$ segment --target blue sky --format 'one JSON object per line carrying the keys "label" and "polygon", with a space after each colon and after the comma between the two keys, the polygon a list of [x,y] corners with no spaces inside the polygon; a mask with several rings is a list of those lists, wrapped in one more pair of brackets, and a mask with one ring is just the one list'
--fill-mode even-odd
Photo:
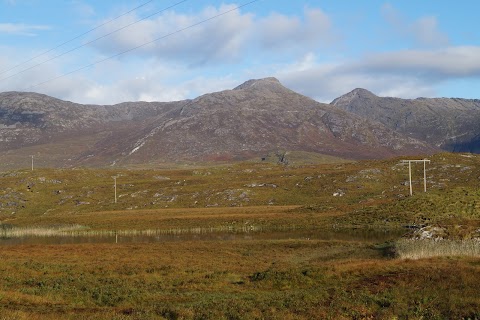
{"label": "blue sky", "polygon": [[[318,0],[305,1],[261,0],[189,29],[194,24],[235,8],[250,1],[164,0],[97,1],[89,0],[0,0],[0,91],[33,91],[80,103],[110,104],[126,101],[167,101],[191,98],[210,92],[230,89],[251,78],[276,77],[286,86],[322,102],[327,102],[358,87],[367,89],[378,95],[408,98],[423,97],[451,97],[480,98],[480,23],[477,16],[480,9],[480,2],[473,0],[454,2],[447,0],[360,1]],[[60,47],[55,47],[103,24],[103,26]],[[142,7],[120,18],[109,21],[141,5]],[[112,58],[108,58],[138,46],[143,47]],[[155,41],[171,33],[175,35]],[[26,61],[47,51],[32,61]]]}

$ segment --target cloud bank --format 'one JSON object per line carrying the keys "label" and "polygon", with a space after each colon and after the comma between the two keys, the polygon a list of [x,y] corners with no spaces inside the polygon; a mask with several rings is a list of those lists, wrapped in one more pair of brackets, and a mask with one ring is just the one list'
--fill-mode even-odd
{"label": "cloud bank", "polygon": [[37,35],[37,31],[47,30],[51,29],[51,27],[44,25],[31,25],[20,23],[0,23],[0,34],[5,34],[25,36],[35,36]]}
{"label": "cloud bank", "polygon": [[[97,31],[93,38],[115,32],[110,36],[88,45],[88,57],[83,60],[65,59],[50,62],[4,82],[0,81],[0,90],[24,90],[30,86],[59,76],[76,68],[137,47],[138,49],[82,71],[31,89],[68,100],[85,103],[110,104],[125,101],[168,101],[192,98],[205,93],[232,88],[251,78],[276,76],[288,87],[323,102],[327,102],[359,86],[380,95],[410,98],[436,95],[438,86],[451,81],[466,79],[480,80],[480,47],[473,45],[453,45],[449,35],[442,31],[441,24],[437,17],[430,15],[409,19],[391,5],[387,4],[379,8],[378,16],[383,19],[391,44],[402,43],[404,47],[394,46],[388,50],[376,50],[373,46],[351,56],[343,53],[349,49],[349,35],[340,29],[334,17],[322,9],[305,7],[302,14],[297,15],[274,12],[262,16],[246,11],[234,11],[217,19],[197,25],[201,21],[235,8],[235,4],[208,6],[197,12],[184,13],[169,11],[135,24],[118,32],[114,31],[143,18],[134,14],[127,15]],[[45,26],[0,23],[0,32],[21,35],[33,35],[36,31],[49,29]],[[11,57],[21,56],[17,49],[4,47],[0,52],[0,71],[12,65]],[[108,17],[101,21],[96,21],[95,26],[112,18]]]}

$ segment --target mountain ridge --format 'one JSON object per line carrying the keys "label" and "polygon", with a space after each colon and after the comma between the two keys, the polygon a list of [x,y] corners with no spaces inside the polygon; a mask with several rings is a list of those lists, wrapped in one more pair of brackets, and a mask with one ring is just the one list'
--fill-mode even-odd
{"label": "mountain ridge", "polygon": [[42,155],[48,152],[49,160],[44,165],[55,166],[122,166],[169,162],[190,162],[244,160],[254,158],[260,159],[266,154],[280,150],[310,152],[352,159],[382,158],[400,155],[426,154],[440,151],[438,147],[430,145],[413,136],[400,132],[381,122],[342,108],[361,99],[376,101],[379,97],[367,90],[358,88],[350,92],[350,96],[336,101],[341,105],[320,103],[283,86],[277,78],[250,79],[232,89],[202,95],[194,99],[168,102],[126,102],[113,105],[84,105],[62,100],[39,94],[12,92],[0,94],[0,159],[6,163],[5,167],[14,167],[17,158],[30,154]]}
{"label": "mountain ridge", "polygon": [[391,97],[381,97],[374,95],[367,98],[349,93],[332,101],[331,104],[346,111],[354,113],[362,117],[369,118],[382,124],[398,132],[423,141],[447,151],[480,153],[480,129],[478,125],[480,118],[480,100],[476,99],[446,98],[426,98],[406,99]]}

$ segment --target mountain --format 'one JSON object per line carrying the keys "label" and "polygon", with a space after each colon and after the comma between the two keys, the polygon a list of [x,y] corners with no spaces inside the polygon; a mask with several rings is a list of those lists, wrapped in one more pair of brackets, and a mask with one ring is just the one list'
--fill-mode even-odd
{"label": "mountain", "polygon": [[417,153],[431,149],[424,144],[413,139],[406,139],[381,125],[367,121],[357,116],[318,102],[283,87],[277,79],[268,78],[257,80],[251,80],[231,90],[204,95],[188,102],[155,121],[144,133],[144,138],[139,139],[129,153],[146,160],[154,157],[159,149],[167,159],[184,159],[215,160],[245,159],[261,155],[277,149],[307,151],[351,158],[368,158],[389,156],[402,153]]}
{"label": "mountain", "polygon": [[356,89],[332,101],[331,105],[341,109],[378,122],[398,132],[448,151],[480,153],[480,100],[453,98],[428,98],[406,99],[387,97],[379,97],[364,89]]}
{"label": "mountain", "polygon": [[[33,155],[41,160],[41,165],[58,167],[73,166],[83,163],[85,158],[92,158],[98,150],[99,143],[103,142],[103,147],[108,148],[129,140],[131,135],[154,119],[176,107],[177,103],[148,103],[144,102],[124,103],[113,106],[83,105],[61,100],[37,93],[11,92],[0,93],[0,168],[10,168],[25,167],[25,159]],[[94,159],[93,164],[104,165],[110,161],[109,159]],[[108,146],[109,140],[112,146]]]}
{"label": "mountain", "polygon": [[31,154],[46,166],[92,166],[154,164],[165,162],[199,162],[225,160],[239,160],[263,157],[269,153],[279,151],[304,151],[353,159],[380,158],[404,154],[430,153],[438,150],[419,140],[394,131],[386,125],[362,117],[329,104],[323,104],[285,88],[275,77],[248,81],[233,89],[204,95],[192,100],[163,103],[133,102],[107,106],[77,104],[34,93],[8,92],[0,94],[0,167],[26,167]]}
{"label": "mountain", "polygon": [[175,104],[163,103],[125,103],[114,106],[106,106],[84,105],[64,101],[40,94],[32,93],[9,92],[0,94],[0,115],[1,143],[0,150],[23,147],[30,145],[41,144],[69,137],[77,134],[105,132],[105,128],[112,124],[128,127],[134,123],[159,114],[164,110],[168,110]]}

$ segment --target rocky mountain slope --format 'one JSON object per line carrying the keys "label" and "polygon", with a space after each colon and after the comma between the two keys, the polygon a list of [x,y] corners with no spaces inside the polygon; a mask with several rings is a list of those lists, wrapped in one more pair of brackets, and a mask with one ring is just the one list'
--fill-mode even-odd
{"label": "rocky mountain slope", "polygon": [[386,97],[379,97],[364,89],[356,89],[334,100],[331,105],[366,118],[377,121],[398,132],[423,141],[445,150],[457,152],[480,152],[480,100],[452,98],[429,98],[405,99]]}
{"label": "rocky mountain slope", "polygon": [[386,125],[362,117],[341,109],[334,105],[323,104],[287,89],[275,77],[248,81],[234,89],[204,95],[192,100],[164,103],[148,103],[144,102],[126,103],[110,106],[82,105],[32,93],[9,92],[0,94],[0,167],[26,167],[26,159],[33,154],[44,166],[94,166],[152,164],[164,162],[196,162],[243,159],[262,156],[278,150],[305,151],[348,158],[379,158],[403,154],[417,154],[433,152],[438,150],[419,140],[394,131]]}
{"label": "rocky mountain slope", "polygon": [[135,123],[157,115],[172,108],[176,104],[168,103],[125,103],[114,106],[83,105],[57,99],[44,95],[33,93],[6,92],[0,94],[0,150],[5,150],[50,142],[72,136],[102,132],[111,125],[122,126],[130,126]]}

